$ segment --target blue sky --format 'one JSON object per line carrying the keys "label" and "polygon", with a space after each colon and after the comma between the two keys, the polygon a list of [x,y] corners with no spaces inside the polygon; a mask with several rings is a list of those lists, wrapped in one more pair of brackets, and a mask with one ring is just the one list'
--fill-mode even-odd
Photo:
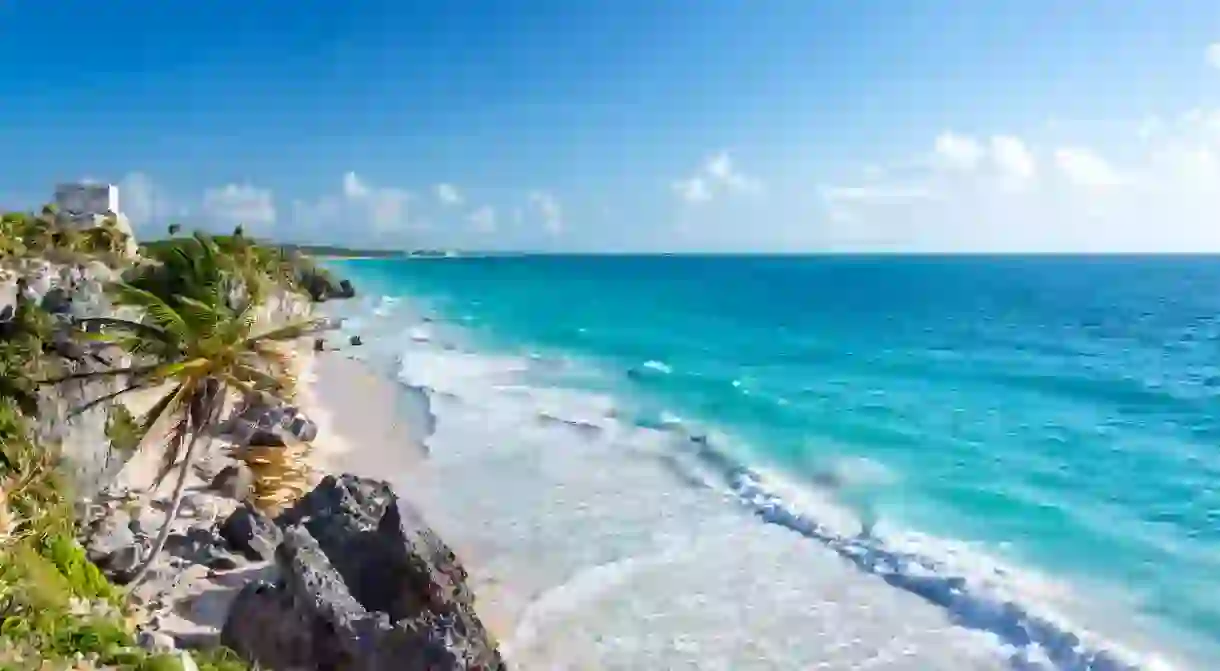
{"label": "blue sky", "polygon": [[241,221],[248,229],[285,239],[399,247],[431,245],[562,250],[1132,251],[1220,249],[1220,46],[1220,2],[1163,0],[1026,0],[1000,3],[969,0],[603,0],[274,2],[11,1],[0,3],[0,101],[0,203],[21,208],[45,199],[56,181],[90,178],[119,183],[127,215],[143,230],[160,230],[170,219],[216,229]]}

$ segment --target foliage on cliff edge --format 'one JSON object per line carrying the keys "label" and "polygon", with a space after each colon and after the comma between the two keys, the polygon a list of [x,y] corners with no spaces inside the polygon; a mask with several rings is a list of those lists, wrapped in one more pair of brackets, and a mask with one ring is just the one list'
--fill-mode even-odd
{"label": "foliage on cliff edge", "polygon": [[[148,653],[136,645],[134,633],[139,615],[124,607],[120,589],[109,583],[95,565],[89,562],[75,537],[76,527],[68,483],[61,471],[54,446],[36,444],[30,437],[37,410],[36,381],[46,379],[55,359],[48,349],[52,333],[52,317],[28,299],[19,295],[14,311],[0,322],[0,671],[23,671],[27,669],[122,669],[136,671],[178,671],[182,666],[178,655]],[[35,255],[50,250],[109,253],[77,239],[55,235],[52,210],[44,210],[42,218],[23,215],[0,215],[0,257]],[[196,665],[202,671],[239,671],[248,667],[230,654],[191,651]],[[118,418],[114,429],[122,431],[123,418]],[[105,230],[94,241],[107,240]]]}

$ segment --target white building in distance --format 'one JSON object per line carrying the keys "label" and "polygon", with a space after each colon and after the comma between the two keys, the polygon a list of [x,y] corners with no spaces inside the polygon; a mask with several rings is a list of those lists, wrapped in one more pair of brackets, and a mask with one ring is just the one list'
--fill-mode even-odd
{"label": "white building in distance", "polygon": [[70,183],[57,185],[55,191],[55,202],[61,212],[73,218],[94,215],[118,214],[120,211],[118,186],[107,184]]}
{"label": "white building in distance", "polygon": [[58,218],[61,224],[70,225],[80,229],[85,229],[97,226],[108,216],[113,216],[118,228],[127,235],[127,254],[134,257],[138,248],[128,218],[121,212],[118,187],[111,184],[79,183],[64,183],[56,186],[54,200],[58,208]]}

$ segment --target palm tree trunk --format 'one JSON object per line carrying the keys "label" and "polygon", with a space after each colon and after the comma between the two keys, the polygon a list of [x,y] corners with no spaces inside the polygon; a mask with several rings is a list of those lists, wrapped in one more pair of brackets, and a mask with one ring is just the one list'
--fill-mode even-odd
{"label": "palm tree trunk", "polygon": [[172,524],[176,519],[183,501],[185,486],[190,470],[194,463],[200,436],[200,430],[192,433],[185,456],[178,470],[178,475],[170,507],[148,556],[133,576],[129,583],[129,593],[147,577],[149,571],[164,549],[171,531]]}
{"label": "palm tree trunk", "polygon": [[146,578],[151,568],[163,550],[183,502],[185,485],[195,460],[200,437],[211,430],[223,407],[222,385],[215,379],[207,379],[203,384],[203,392],[187,404],[188,420],[192,430],[186,453],[179,468],[178,477],[173,494],[169,511],[147,558],[133,576],[129,584],[132,590]]}

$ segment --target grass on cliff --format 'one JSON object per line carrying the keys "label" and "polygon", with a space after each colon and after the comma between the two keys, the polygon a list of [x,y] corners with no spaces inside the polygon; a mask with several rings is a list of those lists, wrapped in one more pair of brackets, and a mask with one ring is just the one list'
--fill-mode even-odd
{"label": "grass on cliff", "polygon": [[[149,554],[133,576],[133,585],[142,581],[162,550],[182,501],[186,479],[198,454],[199,438],[210,433],[219,421],[227,400],[238,396],[250,402],[269,396],[280,400],[292,396],[296,383],[292,343],[318,329],[317,321],[295,321],[270,327],[256,324],[256,312],[278,280],[279,262],[260,247],[235,233],[224,246],[206,235],[198,234],[163,253],[160,263],[142,267],[114,287],[114,298],[117,305],[135,308],[143,316],[137,319],[97,318],[79,320],[87,327],[97,327],[90,338],[120,347],[132,356],[132,364],[110,370],[75,373],[62,379],[125,378],[125,388],[106,397],[110,401],[135,390],[160,389],[163,393],[137,427],[137,442],[158,426],[169,427],[161,448],[164,458],[160,478],[177,473],[168,515]],[[302,491],[285,488],[290,482],[282,469],[259,475],[285,492],[285,503],[300,496]]]}
{"label": "grass on cliff", "polygon": [[[69,482],[61,469],[56,446],[35,443],[32,426],[38,411],[37,382],[56,370],[55,358],[47,349],[53,326],[51,316],[21,296],[11,319],[0,323],[0,671],[107,668],[134,671],[179,671],[182,667],[177,655],[153,654],[135,645],[135,629],[139,614],[124,607],[123,590],[108,582],[79,545]],[[0,257],[34,255],[60,245],[75,244],[75,239],[56,236],[48,215],[39,221],[25,215],[0,216]],[[249,667],[228,651],[192,651],[192,657],[200,671],[241,671]],[[130,440],[130,418],[116,412],[108,423],[108,437],[118,445]],[[71,251],[89,251],[86,245]]]}
{"label": "grass on cliff", "polygon": [[11,212],[0,215],[0,259],[37,256],[63,262],[73,262],[86,259],[99,260],[112,267],[117,267],[126,263],[125,254],[129,235],[119,227],[117,219],[113,216],[102,219],[96,226],[83,228],[61,222],[55,205],[46,205],[37,213]]}
{"label": "grass on cliff", "polygon": [[[109,583],[78,543],[69,482],[63,475],[55,448],[36,444],[30,437],[36,405],[32,380],[39,379],[48,360],[42,349],[50,334],[50,317],[28,301],[20,300],[14,319],[0,328],[0,371],[5,382],[0,388],[0,670],[117,668],[135,671],[174,671],[182,667],[177,656],[152,654],[136,646],[134,635],[137,615],[123,606],[123,590]],[[248,667],[230,653],[220,652],[193,655],[200,671],[239,671]]]}
{"label": "grass on cliff", "polygon": [[[0,323],[0,670],[113,668],[140,671],[173,671],[181,667],[176,656],[151,654],[135,645],[134,634],[139,614],[125,608],[123,590],[111,584],[88,559],[76,539],[77,526],[67,479],[63,476],[55,446],[36,444],[31,438],[39,404],[36,382],[58,375],[56,357],[45,348],[51,337],[52,319],[37,306],[21,298],[12,322]],[[197,429],[188,395],[216,398],[218,385],[250,394],[282,391],[291,379],[281,353],[266,345],[301,334],[300,324],[253,338],[246,310],[230,303],[255,303],[277,286],[311,294],[320,282],[334,283],[305,256],[251,242],[238,232],[217,240],[200,235],[142,249],[148,257],[124,268],[129,288],[118,293],[119,302],[140,306],[148,321],[98,320],[104,336],[109,332],[127,350],[158,375],[128,380],[145,384],[168,382],[180,393],[157,405],[162,413],[171,410],[188,420],[181,425]],[[53,207],[36,214],[0,215],[0,258],[101,258],[112,265],[128,263],[115,255],[125,241],[106,225],[86,234],[58,227]],[[151,426],[148,417],[137,419],[110,399],[101,399],[108,404],[107,437],[118,452],[134,449]],[[248,666],[226,651],[190,651],[200,671],[238,671]],[[280,502],[273,488],[283,489],[289,469],[268,460],[264,498]]]}
{"label": "grass on cliff", "polygon": [[202,236],[198,234],[148,242],[140,245],[140,254],[160,265],[164,270],[156,270],[156,266],[148,267],[136,278],[136,282],[160,282],[167,285],[165,295],[174,295],[176,289],[183,289],[182,283],[174,280],[186,260],[199,257],[203,246],[213,247],[226,265],[226,269],[254,290],[256,299],[259,292],[275,286],[287,288],[308,295],[316,301],[325,293],[337,290],[338,282],[327,270],[317,265],[312,258],[290,247],[257,241],[244,235],[239,229],[232,235]]}

